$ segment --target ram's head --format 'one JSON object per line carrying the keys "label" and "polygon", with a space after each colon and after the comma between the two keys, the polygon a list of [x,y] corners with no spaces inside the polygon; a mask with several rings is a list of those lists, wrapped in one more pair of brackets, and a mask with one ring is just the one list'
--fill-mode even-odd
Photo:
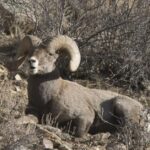
{"label": "ram's head", "polygon": [[17,56],[17,65],[18,67],[21,66],[26,59],[28,59],[30,71],[31,74],[43,74],[51,72],[56,68],[56,63],[58,56],[59,58],[59,53],[65,51],[69,54],[70,58],[70,63],[69,67],[71,72],[76,71],[80,63],[81,56],[77,45],[76,42],[67,36],[59,35],[60,36],[56,37],[50,42],[46,45],[42,43],[41,39],[40,39],[35,36],[27,36],[22,40],[18,49]]}

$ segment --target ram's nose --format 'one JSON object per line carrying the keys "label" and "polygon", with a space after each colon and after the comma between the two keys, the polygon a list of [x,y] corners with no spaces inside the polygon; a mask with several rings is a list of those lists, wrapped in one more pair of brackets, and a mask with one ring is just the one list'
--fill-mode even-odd
{"label": "ram's nose", "polygon": [[36,58],[32,57],[29,59],[29,64],[31,69],[34,69],[38,67],[38,60]]}

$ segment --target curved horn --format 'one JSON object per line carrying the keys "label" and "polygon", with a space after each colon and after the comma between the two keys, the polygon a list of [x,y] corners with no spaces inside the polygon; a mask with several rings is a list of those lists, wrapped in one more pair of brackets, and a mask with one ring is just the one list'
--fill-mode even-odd
{"label": "curved horn", "polygon": [[25,36],[21,42],[17,51],[16,57],[17,61],[16,64],[17,62],[17,67],[20,67],[23,63],[28,55],[32,52],[33,52],[34,48],[35,47],[39,46],[42,41],[38,37],[29,35],[27,36]]}
{"label": "curved horn", "polygon": [[54,53],[58,50],[66,50],[69,54],[71,58],[70,63],[70,71],[76,71],[80,63],[81,57],[79,49],[75,41],[69,37],[68,36],[60,35],[58,36],[51,41],[48,46],[48,50],[53,53]]}

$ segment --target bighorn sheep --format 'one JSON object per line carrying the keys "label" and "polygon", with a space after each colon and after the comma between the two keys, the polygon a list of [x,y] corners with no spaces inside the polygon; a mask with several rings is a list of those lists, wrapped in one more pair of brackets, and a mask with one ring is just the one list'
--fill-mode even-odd
{"label": "bighorn sheep", "polygon": [[70,56],[70,71],[76,71],[80,63],[81,56],[76,42],[67,36],[59,35],[46,45],[45,46],[38,37],[34,36],[26,36],[21,42],[18,51],[17,62],[18,60],[18,66],[22,64],[26,58],[28,58],[30,70],[30,75],[28,81],[28,94],[29,102],[26,110],[26,114],[32,114],[36,115],[41,120],[42,115],[50,113],[52,117],[57,118],[58,124],[63,124],[68,121],[72,121],[72,123],[76,128],[75,135],[81,137],[87,132],[94,133],[101,131],[110,131],[112,130],[111,126],[116,125],[120,118],[126,118],[131,119],[135,122],[139,120],[140,116],[140,112],[143,107],[140,103],[135,100],[123,95],[109,91],[97,89],[90,89],[78,84],[74,82],[68,81],[61,78],[56,64],[60,51],[66,51]]}

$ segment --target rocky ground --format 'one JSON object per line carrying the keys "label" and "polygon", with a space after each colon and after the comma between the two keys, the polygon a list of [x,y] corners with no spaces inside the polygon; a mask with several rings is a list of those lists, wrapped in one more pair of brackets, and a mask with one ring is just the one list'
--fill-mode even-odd
{"label": "rocky ground", "polygon": [[[0,7],[0,83],[0,150],[150,150],[150,112],[149,108],[150,104],[150,88],[149,86],[145,89],[136,93],[127,88],[117,88],[109,84],[112,82],[106,82],[107,80],[100,79],[94,76],[92,81],[86,80],[77,80],[77,82],[89,87],[95,87],[112,90],[132,97],[143,103],[145,108],[141,118],[145,118],[144,127],[140,127],[139,125],[129,122],[125,127],[118,129],[118,133],[113,134],[107,133],[101,133],[94,135],[87,134],[82,138],[76,138],[68,134],[69,128],[67,132],[64,132],[56,127],[52,126],[48,121],[46,125],[42,124],[35,124],[34,117],[27,118],[24,113],[28,101],[26,88],[27,86],[26,78],[27,80],[26,66],[24,66],[17,72],[11,72],[7,70],[7,68],[11,69],[12,63],[16,52],[16,48],[21,36],[10,36],[3,31],[18,21],[11,20],[8,19],[8,15],[4,16],[5,14]],[[0,3],[5,4],[6,14],[8,9],[12,14],[14,9],[17,14],[19,10],[20,12],[29,16],[31,16],[32,20],[36,19],[32,16],[36,15],[37,28],[36,34],[38,34],[44,39],[46,39],[48,34],[52,36],[54,31],[58,31],[57,27],[58,19],[55,13],[56,9],[55,5],[52,5],[52,1],[44,0],[45,1],[39,0],[39,7],[34,7],[37,1],[27,0],[22,0],[22,3],[14,0],[10,1],[2,0]],[[82,25],[82,19],[78,21],[81,21],[78,27],[71,36],[74,37],[79,29],[84,32],[81,37],[86,38],[92,33],[94,36],[93,32],[105,29],[108,23],[105,14],[105,12],[101,18],[106,18],[103,20],[97,18],[102,12],[98,15],[93,11],[92,15],[86,25],[84,25],[87,19],[83,17],[83,28]],[[107,41],[109,38],[110,31],[108,31],[108,37],[103,35],[102,36],[101,42],[91,42],[88,46],[94,44],[95,50],[104,49],[104,51],[111,49],[104,56],[104,60],[108,60],[102,64],[100,61],[100,66],[104,66],[108,71],[107,61],[110,60],[110,66],[112,72],[111,64],[118,68],[118,64],[111,63],[113,56],[109,57],[106,57],[112,48],[116,49],[116,57],[115,55],[115,51],[112,51],[114,55],[114,60],[118,60],[118,56],[125,58],[129,55],[122,55],[123,48],[120,48],[121,42],[118,47],[119,51],[114,43],[108,47]],[[145,68],[146,72],[148,72],[149,65],[139,68],[142,63],[145,64],[145,60],[149,62],[146,56],[149,56],[148,49],[145,50],[145,40],[144,43],[144,47],[139,47],[140,51],[140,57],[144,50],[147,53],[141,59],[137,59],[134,63],[131,56],[131,62],[125,61],[125,68],[128,62],[131,66],[131,74],[129,73],[129,77],[133,73],[139,69],[142,75],[146,73],[141,69]],[[142,33],[146,35],[141,28],[137,28],[138,22],[134,22],[133,26],[136,30],[135,34],[136,40],[131,36],[131,49],[136,48],[138,42],[136,41],[139,37],[140,44],[143,39],[149,39],[148,37],[142,36]],[[98,53],[95,53],[92,62],[90,61],[88,65],[84,62],[82,66],[84,68],[83,72],[86,72],[86,69],[94,64],[97,71],[95,63],[95,57]],[[43,20],[45,14],[43,10],[48,4],[49,10],[45,9],[45,12],[49,14],[47,19]],[[92,47],[85,47],[85,53],[89,49]],[[138,79],[137,74],[135,74],[133,80]],[[21,27],[23,35],[27,33]],[[123,79],[128,72],[123,72]],[[64,31],[67,31],[65,26],[62,24]],[[9,22],[8,27],[3,23]],[[149,33],[147,28],[148,24],[146,27],[146,33]],[[126,28],[123,26],[119,32]],[[95,23],[93,23],[92,18],[95,18]],[[24,12],[24,6],[28,9]],[[136,61],[141,63],[140,65],[135,63]],[[119,41],[119,42],[123,41],[122,46],[126,40]],[[124,17],[119,16],[119,20]],[[85,30],[85,26],[90,27]],[[144,24],[143,22],[136,18],[140,22]],[[115,31],[112,30],[112,36]],[[139,9],[139,4],[137,10],[143,10]],[[24,20],[20,20],[20,22],[24,22]],[[145,25],[149,21],[145,21]],[[106,38],[106,42],[102,42]],[[90,72],[93,68],[89,68]],[[54,10],[54,15],[51,14]],[[138,31],[141,31],[138,36]],[[143,60],[144,57],[144,62],[138,60]],[[134,66],[139,66],[138,69]],[[145,5],[144,6],[144,10],[146,10]],[[79,10],[76,11],[80,14]],[[86,68],[84,67],[84,63],[85,63]],[[100,23],[96,22],[100,20]],[[104,23],[104,29],[102,28]],[[82,52],[84,55],[87,54]],[[143,13],[139,11],[141,13],[138,16]],[[102,45],[97,44],[102,43]],[[98,57],[99,62],[100,57]],[[143,14],[141,18],[143,18]],[[95,39],[101,38],[99,37]],[[127,45],[129,45],[128,41]],[[129,51],[125,51],[125,53]],[[139,77],[140,73],[138,73]]]}
{"label": "rocky ground", "polygon": [[67,133],[62,132],[62,130],[57,128],[50,125],[35,124],[33,120],[29,120],[29,118],[23,119],[25,121],[22,121],[22,118],[25,118],[24,112],[27,102],[27,93],[26,88],[27,84],[25,79],[22,78],[19,74],[15,75],[10,74],[4,66],[0,65],[0,126],[1,130],[0,131],[0,149],[9,150],[39,150],[43,149],[48,150],[54,150],[52,149],[59,150],[126,150],[130,149],[141,150],[149,150],[149,142],[150,137],[148,133],[145,133],[143,129],[136,125],[129,124],[125,128],[121,129],[119,133],[112,135],[109,133],[102,133],[94,135],[87,135],[82,138],[76,138],[72,136]]}

